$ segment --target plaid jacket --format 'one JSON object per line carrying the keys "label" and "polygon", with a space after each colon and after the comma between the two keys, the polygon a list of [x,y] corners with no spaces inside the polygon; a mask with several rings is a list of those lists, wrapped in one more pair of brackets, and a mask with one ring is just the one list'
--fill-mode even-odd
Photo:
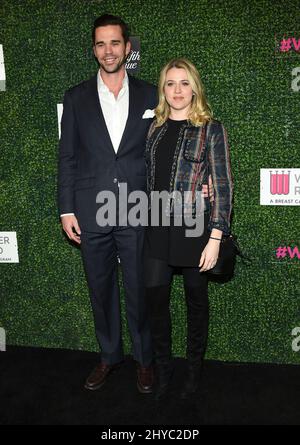
{"label": "plaid jacket", "polygon": [[[169,194],[174,196],[167,207],[169,216],[176,216],[176,200],[180,192],[182,197],[185,193],[188,198],[183,200],[184,213],[189,216],[195,216],[197,211],[196,202],[201,195],[201,209],[210,213],[208,230],[215,228],[222,230],[224,234],[230,234],[230,220],[232,208],[233,186],[233,180],[231,171],[227,133],[222,123],[216,120],[212,120],[205,125],[198,127],[186,124],[181,127],[175,151],[171,172]],[[161,127],[155,127],[155,120],[150,126],[147,138],[145,155],[147,170],[147,185],[149,196],[154,191],[155,181],[155,159],[156,149],[160,140],[166,132],[168,124],[166,121]],[[208,184],[210,189],[209,195],[204,195],[202,188],[203,184]]]}

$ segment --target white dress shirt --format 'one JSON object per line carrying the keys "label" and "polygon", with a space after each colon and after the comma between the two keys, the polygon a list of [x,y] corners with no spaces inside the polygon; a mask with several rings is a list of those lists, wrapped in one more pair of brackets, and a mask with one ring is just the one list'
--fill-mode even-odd
{"label": "white dress shirt", "polygon": [[[123,80],[122,87],[116,99],[113,94],[104,83],[99,69],[97,80],[97,89],[100,103],[105,121],[113,147],[116,153],[117,153],[125,128],[128,116],[129,106],[129,84],[127,72],[125,70],[125,75]],[[74,215],[74,213],[68,213],[60,215],[61,216]]]}
{"label": "white dress shirt", "polygon": [[97,79],[97,86],[99,98],[106,125],[115,151],[117,153],[125,128],[128,116],[129,102],[129,93],[128,76],[126,72],[123,81],[122,87],[116,99],[114,95],[108,88],[103,81],[99,69],[99,73]]}

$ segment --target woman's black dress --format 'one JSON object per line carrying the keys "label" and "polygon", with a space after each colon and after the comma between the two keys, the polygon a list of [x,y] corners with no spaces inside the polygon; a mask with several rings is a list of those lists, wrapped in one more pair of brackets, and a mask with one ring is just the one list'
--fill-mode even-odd
{"label": "woman's black dress", "polygon": [[[204,231],[202,235],[198,237],[186,237],[185,231],[190,228],[184,225],[180,226],[174,226],[174,218],[172,218],[170,226],[150,226],[150,214],[149,217],[149,225],[146,229],[145,246],[145,253],[148,257],[160,259],[167,261],[169,265],[179,267],[198,267],[202,251],[206,245],[209,239],[210,233],[207,229],[207,225],[209,220],[209,212],[204,213]],[[155,177],[155,191],[169,191],[170,185],[170,177],[174,154],[181,127],[187,123],[187,121],[177,121],[168,119],[168,127],[156,150]]]}

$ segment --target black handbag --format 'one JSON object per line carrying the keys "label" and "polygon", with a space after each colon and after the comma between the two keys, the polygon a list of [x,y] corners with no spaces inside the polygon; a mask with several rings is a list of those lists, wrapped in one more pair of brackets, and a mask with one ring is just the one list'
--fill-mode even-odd
{"label": "black handbag", "polygon": [[221,243],[219,252],[219,256],[215,266],[207,271],[209,274],[221,276],[221,275],[232,276],[234,272],[237,254],[241,257],[243,262],[251,262],[252,260],[242,252],[238,244],[236,235],[231,234],[223,236],[220,242]]}

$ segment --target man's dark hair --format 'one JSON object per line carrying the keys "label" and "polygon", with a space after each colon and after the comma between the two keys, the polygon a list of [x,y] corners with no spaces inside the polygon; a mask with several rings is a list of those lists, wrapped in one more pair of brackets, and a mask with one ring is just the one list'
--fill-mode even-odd
{"label": "man's dark hair", "polygon": [[130,35],[130,31],[128,25],[118,16],[116,16],[108,14],[103,14],[94,21],[94,25],[92,33],[93,44],[95,44],[95,32],[98,27],[102,27],[110,25],[119,25],[121,28],[122,34],[125,44],[126,45],[129,40]]}

